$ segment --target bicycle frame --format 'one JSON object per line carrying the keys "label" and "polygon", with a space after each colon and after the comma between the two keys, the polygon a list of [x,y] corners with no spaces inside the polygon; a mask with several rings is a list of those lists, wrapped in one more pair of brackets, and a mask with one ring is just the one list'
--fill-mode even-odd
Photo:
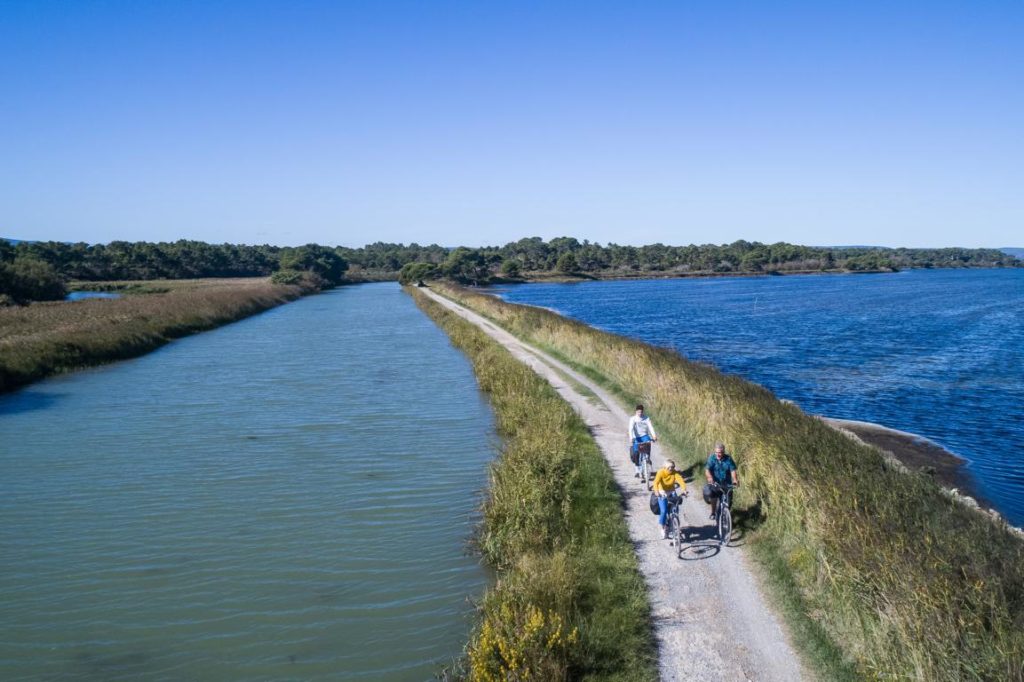
{"label": "bicycle frame", "polygon": [[666,522],[667,526],[670,530],[670,536],[676,547],[677,556],[682,557],[683,551],[682,546],[684,533],[681,509],[686,493],[678,493],[674,498],[670,497],[667,517]]}
{"label": "bicycle frame", "polygon": [[731,537],[732,533],[731,500],[733,490],[735,486],[728,483],[724,485],[719,483],[715,482],[713,487],[722,493],[718,503],[715,519],[721,545],[727,545]]}
{"label": "bicycle frame", "polygon": [[[651,456],[653,441],[646,441],[642,443],[634,441],[631,447],[635,447],[637,452],[637,464],[640,469],[641,477],[641,484],[645,486],[649,491],[651,488],[651,482],[654,476],[652,459]],[[648,447],[644,448],[645,444]]]}

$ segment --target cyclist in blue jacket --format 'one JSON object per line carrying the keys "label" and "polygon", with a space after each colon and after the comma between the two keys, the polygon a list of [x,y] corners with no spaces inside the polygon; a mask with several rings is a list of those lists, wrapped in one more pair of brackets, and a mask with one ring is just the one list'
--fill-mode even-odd
{"label": "cyclist in blue jacket", "polygon": [[739,485],[737,467],[731,456],[726,453],[724,444],[719,442],[715,444],[714,453],[710,454],[706,462],[705,475],[707,482],[703,488],[703,495],[705,502],[711,505],[711,520],[716,517],[718,501],[722,494],[721,490],[717,489],[714,484],[725,486],[731,481],[734,487]]}

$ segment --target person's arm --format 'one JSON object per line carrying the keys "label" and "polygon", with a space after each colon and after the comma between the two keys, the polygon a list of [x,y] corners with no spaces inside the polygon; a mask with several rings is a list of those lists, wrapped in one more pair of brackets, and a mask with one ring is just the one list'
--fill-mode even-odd
{"label": "person's arm", "polygon": [[[706,462],[705,470],[705,474],[706,480],[708,484],[712,484],[713,480],[710,467]],[[709,460],[710,463],[710,457]]]}
{"label": "person's arm", "polygon": [[647,425],[650,432],[651,438],[653,442],[658,440],[653,424],[649,418],[647,420]]}
{"label": "person's arm", "polygon": [[634,438],[634,426],[635,416],[631,416],[628,424],[627,431],[627,442],[632,445]]}
{"label": "person's arm", "polygon": [[732,481],[734,486],[739,486],[738,475],[738,470],[734,461],[733,466],[731,470]]}

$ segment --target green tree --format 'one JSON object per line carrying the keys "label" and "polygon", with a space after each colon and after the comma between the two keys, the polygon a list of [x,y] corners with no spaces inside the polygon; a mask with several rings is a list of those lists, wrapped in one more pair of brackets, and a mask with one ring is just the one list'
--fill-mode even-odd
{"label": "green tree", "polygon": [[521,274],[521,266],[519,260],[514,259],[503,260],[501,267],[501,273],[506,276],[512,278],[518,278]]}
{"label": "green tree", "polygon": [[404,285],[418,282],[430,279],[436,279],[438,275],[438,267],[432,263],[418,262],[420,263],[408,263],[402,267],[399,273],[399,282]]}
{"label": "green tree", "polygon": [[314,244],[308,244],[301,247],[284,249],[281,254],[279,263],[282,270],[293,270],[309,272],[316,275],[331,284],[338,284],[343,278],[349,264],[334,250]]}
{"label": "green tree", "polygon": [[19,257],[8,263],[0,263],[0,295],[5,295],[14,301],[20,303],[47,300],[62,300],[67,294],[63,280],[53,266],[39,259],[24,257]]}
{"label": "green tree", "polygon": [[745,253],[740,260],[741,269],[745,271],[761,271],[770,258],[763,248],[756,248]]}
{"label": "green tree", "polygon": [[489,280],[489,268],[486,260],[481,251],[460,247],[450,252],[441,269],[444,275],[458,282],[478,284]]}
{"label": "green tree", "polygon": [[564,252],[558,259],[556,267],[558,271],[565,273],[573,273],[578,271],[579,267],[576,258],[572,252]]}

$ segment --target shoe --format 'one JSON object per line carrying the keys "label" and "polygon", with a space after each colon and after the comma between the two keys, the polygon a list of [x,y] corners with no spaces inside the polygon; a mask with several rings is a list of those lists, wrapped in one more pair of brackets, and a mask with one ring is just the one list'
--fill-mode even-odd
{"label": "shoe", "polygon": [[710,520],[715,520],[715,514],[712,512],[709,517]]}
{"label": "shoe", "polygon": [[667,528],[668,527],[663,527],[662,530],[662,538],[664,539],[668,539],[669,537],[669,532]]}
{"label": "shoe", "polygon": [[640,479],[640,476],[639,472],[638,472],[634,474],[634,478]]}

